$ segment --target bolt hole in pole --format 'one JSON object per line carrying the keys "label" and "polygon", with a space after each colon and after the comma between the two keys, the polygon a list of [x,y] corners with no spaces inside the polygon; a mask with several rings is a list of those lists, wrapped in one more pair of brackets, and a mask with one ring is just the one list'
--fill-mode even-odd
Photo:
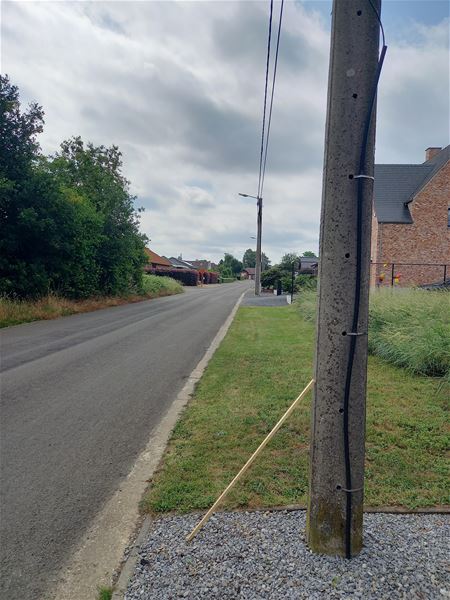
{"label": "bolt hole in pole", "polygon": [[355,93],[351,96],[355,99],[358,98],[358,94],[356,93]]}
{"label": "bolt hole in pole", "polygon": [[341,485],[337,485],[336,488],[337,490],[341,490],[342,488],[342,486]]}
{"label": "bolt hole in pole", "polygon": [[340,408],[339,411],[339,413],[342,413],[340,414],[344,413],[344,409],[342,408]]}
{"label": "bolt hole in pole", "polygon": [[357,13],[358,16],[361,16],[362,15],[362,11],[360,10],[358,10]]}
{"label": "bolt hole in pole", "polygon": [[342,336],[346,336],[347,334],[346,330],[345,332],[344,330],[342,333]]}
{"label": "bolt hole in pole", "polygon": [[348,253],[345,253],[345,258],[349,258],[350,257],[350,253],[346,252]]}
{"label": "bolt hole in pole", "polygon": [[348,178],[351,180],[355,177],[354,176],[353,174],[349,174]]}

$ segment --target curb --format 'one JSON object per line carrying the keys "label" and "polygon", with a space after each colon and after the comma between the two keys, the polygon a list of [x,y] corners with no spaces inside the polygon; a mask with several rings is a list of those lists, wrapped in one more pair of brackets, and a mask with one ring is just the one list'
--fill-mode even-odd
{"label": "curb", "polygon": [[[191,373],[183,387],[151,437],[151,443],[155,445],[153,452],[154,458],[152,468],[148,471],[147,476],[150,480],[156,470],[163,455],[173,429],[182,411],[190,399],[198,382],[215,352],[224,338],[233,321],[237,311],[247,290],[245,290],[238,299],[231,312],[217,333],[204,355]],[[112,595],[112,600],[122,600],[130,578],[134,571],[140,547],[149,531],[152,521],[151,517],[147,515],[131,548],[131,551],[123,564]],[[145,451],[149,451],[148,445]]]}

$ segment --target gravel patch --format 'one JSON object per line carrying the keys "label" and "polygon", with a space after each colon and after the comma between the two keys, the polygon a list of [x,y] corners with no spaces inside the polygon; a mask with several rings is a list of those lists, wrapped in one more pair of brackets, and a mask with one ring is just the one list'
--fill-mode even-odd
{"label": "gravel patch", "polygon": [[365,514],[365,547],[359,556],[349,561],[343,558],[320,556],[310,553],[305,543],[305,511],[300,511],[221,513],[215,515],[189,545],[184,539],[199,519],[198,515],[164,517],[155,521],[148,539],[141,548],[138,563],[125,595],[125,600],[216,599],[286,600],[293,599],[380,599],[429,600],[450,598],[449,562],[450,515],[411,515]]}

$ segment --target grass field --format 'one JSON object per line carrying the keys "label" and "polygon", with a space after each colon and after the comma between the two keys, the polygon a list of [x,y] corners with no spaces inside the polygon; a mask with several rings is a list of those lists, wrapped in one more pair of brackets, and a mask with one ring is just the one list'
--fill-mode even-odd
{"label": "grass field", "polygon": [[179,283],[170,278],[151,275],[143,275],[143,293],[112,297],[97,297],[80,300],[72,300],[51,294],[37,300],[30,301],[5,298],[0,298],[0,328],[38,320],[48,320],[68,315],[88,312],[108,307],[143,301],[153,298],[181,293],[183,289]]}
{"label": "grass field", "polygon": [[[312,376],[314,323],[301,318],[297,307],[264,308],[244,307],[239,309],[230,331],[210,363],[186,411],[176,426],[161,468],[154,478],[142,508],[150,512],[185,511],[208,508]],[[446,408],[447,392],[437,379],[412,375],[405,370],[390,365],[377,357],[370,357],[367,415],[366,480],[365,504],[370,506],[393,505],[415,508],[448,503],[446,462],[445,453],[449,440]],[[223,507],[266,507],[306,503],[308,483],[308,453],[311,394],[278,433],[229,497]]]}

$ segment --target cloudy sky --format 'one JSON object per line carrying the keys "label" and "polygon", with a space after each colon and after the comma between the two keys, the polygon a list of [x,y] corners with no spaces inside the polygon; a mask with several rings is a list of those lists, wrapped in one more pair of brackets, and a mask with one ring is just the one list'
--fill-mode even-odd
{"label": "cloudy sky", "polygon": [[[238,197],[238,191],[256,195],[269,1],[206,1],[2,2],[2,70],[19,86],[23,102],[38,101],[46,111],[46,127],[40,139],[45,154],[55,152],[62,140],[76,134],[97,144],[118,144],[124,155],[124,170],[141,205],[146,208],[141,221],[142,230],[152,239],[150,246],[160,254],[218,260],[226,250],[241,258],[244,250],[254,245],[256,211],[254,201]],[[285,3],[276,91],[264,195],[263,249],[274,263],[286,252],[318,249],[318,240],[329,45],[331,1],[313,0]],[[425,147],[449,144],[449,3],[445,0],[383,0],[383,19],[389,48],[379,89],[376,162],[423,162]]]}

